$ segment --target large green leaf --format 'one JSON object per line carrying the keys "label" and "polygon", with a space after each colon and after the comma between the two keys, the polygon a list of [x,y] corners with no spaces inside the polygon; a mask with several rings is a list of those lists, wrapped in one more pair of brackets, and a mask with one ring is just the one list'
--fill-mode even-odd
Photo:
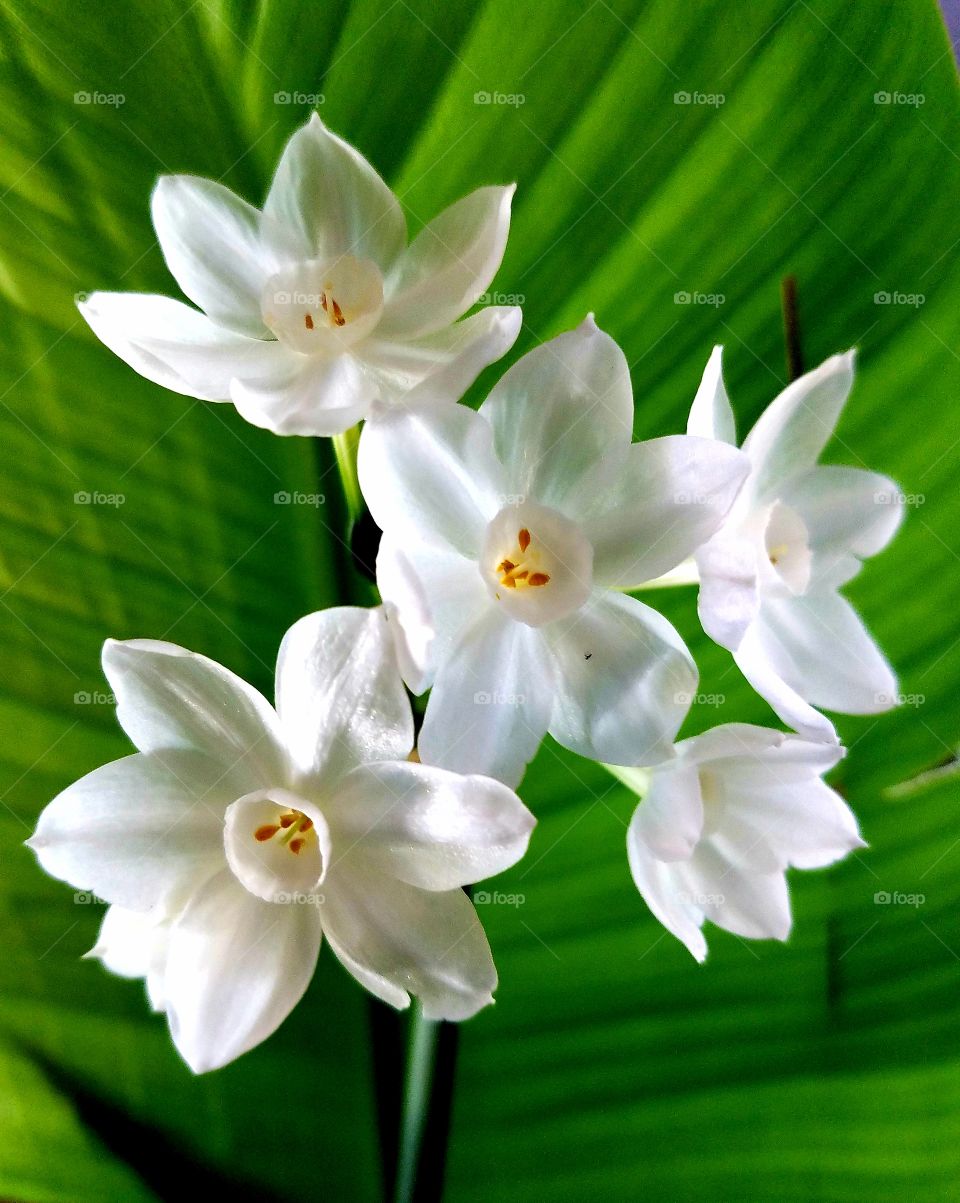
{"label": "large green leaf", "polygon": [[[651,920],[628,878],[623,833],[632,800],[599,770],[547,745],[523,788],[541,820],[528,859],[495,885],[524,903],[482,906],[502,977],[498,1005],[463,1028],[449,1172],[451,1199],[564,1198],[947,1198],[959,1167],[958,790],[950,774],[886,792],[953,754],[960,730],[955,608],[960,497],[956,492],[958,102],[952,57],[933,2],[806,0],[681,6],[662,0],[447,3],[163,2],[113,8],[18,1],[6,6],[0,88],[6,119],[0,170],[4,343],[0,358],[0,633],[5,671],[0,691],[0,903],[7,940],[0,970],[1,1080],[0,1194],[19,1200],[163,1197],[157,1150],[228,1188],[284,1197],[378,1198],[380,1188],[369,1050],[361,995],[327,957],[308,997],[275,1038],[224,1072],[193,1080],[137,988],[76,959],[94,937],[100,911],[42,876],[19,845],[46,799],[79,774],[125,750],[108,704],[73,700],[103,689],[96,660],[104,636],[165,635],[217,657],[266,689],[279,635],[299,613],[347,597],[340,517],[331,507],[274,506],[277,491],[336,492],[322,452],[245,427],[228,408],[196,404],[146,384],[95,343],[74,313],[73,294],[96,287],[173,290],[148,223],[147,196],[158,171],[187,170],[219,178],[259,202],[281,143],[307,110],[274,95],[323,92],[324,119],[359,146],[400,191],[413,227],[479,183],[519,180],[513,233],[497,289],[526,297],[521,351],[593,311],[626,348],[636,384],[638,435],[679,430],[711,345],[726,342],[728,384],[744,431],[784,380],[778,281],[797,275],[802,343],[809,363],[857,343],[862,373],[831,456],[887,471],[923,498],[892,549],[865,570],[851,592],[921,705],[840,726],[852,752],[838,773],[872,848],[837,870],[795,879],[796,933],[785,948],[715,934],[703,969]],[[724,654],[699,635],[692,596],[655,597],[689,640],[701,666],[703,690],[727,701],[694,709],[690,731],[724,720],[770,721]],[[130,1118],[139,1135],[116,1140],[96,1104]],[[75,92],[124,93],[122,106],[74,103]],[[125,494],[120,506],[74,504],[80,491]],[[875,904],[877,891],[925,895],[923,905]],[[924,305],[875,304],[877,292],[924,295]],[[680,92],[723,95],[723,104],[675,103]],[[676,303],[676,293],[724,296],[723,304]],[[919,103],[875,103],[875,93],[924,96]],[[476,103],[478,93],[522,96],[523,103]]]}

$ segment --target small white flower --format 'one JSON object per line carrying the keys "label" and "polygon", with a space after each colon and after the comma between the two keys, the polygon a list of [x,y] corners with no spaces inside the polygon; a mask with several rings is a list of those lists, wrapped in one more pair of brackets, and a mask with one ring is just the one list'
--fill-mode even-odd
{"label": "small white flower", "polygon": [[490,1002],[497,978],[482,927],[461,886],[503,870],[524,854],[534,819],[513,793],[498,782],[410,763],[414,727],[382,610],[339,608],[308,616],[293,626],[283,640],[277,666],[276,711],[259,693],[220,665],[171,644],[151,641],[107,642],[104,669],[117,698],[119,721],[140,752],[94,771],[63,792],[45,809],[30,843],[46,871],[111,902],[93,955],[121,975],[145,977],[152,1006],[168,1013],[172,1037],[185,1060],[197,1072],[221,1066],[271,1035],[301,997],[314,971],[322,935],[352,975],[375,995],[400,1008],[418,995],[428,1016],[462,1020]]}
{"label": "small white flower", "polygon": [[433,685],[418,746],[425,761],[461,771],[488,772],[514,785],[548,730],[561,744],[589,758],[633,764],[665,755],[696,691],[696,667],[677,633],[661,615],[620,591],[660,575],[692,553],[722,521],[748,468],[739,452],[710,440],[678,435],[632,445],[633,404],[628,365],[616,343],[590,319],[526,355],[506,373],[477,413],[463,406],[403,406],[363,430],[357,467],[364,496],[384,534],[378,560],[378,583],[385,603],[407,636],[404,675],[415,693]]}
{"label": "small white flower", "polygon": [[[696,555],[700,579],[699,611],[704,630],[718,643],[730,649],[745,677],[785,723],[811,738],[836,741],[834,726],[814,706],[851,714],[877,713],[891,707],[899,691],[894,673],[853,609],[837,590],[859,571],[862,559],[883,550],[896,531],[902,516],[899,490],[889,478],[858,468],[817,465],[817,459],[833,432],[853,383],[854,352],[830,357],[821,366],[790,384],[767,408],[742,444],[750,463],[750,475],[720,530]],[[720,347],[714,348],[689,416],[688,433],[735,444],[734,418],[722,379]]]}
{"label": "small white flower", "polygon": [[646,796],[634,813],[627,835],[628,858],[634,881],[656,918],[702,962],[708,950],[701,928],[705,919],[742,937],[786,940],[791,929],[791,915],[785,872],[788,867],[808,869],[829,865],[864,845],[854,815],[840,797],[819,778],[843,756],[842,747],[750,725],[726,724],[677,745],[675,758],[649,771],[611,768],[614,773]]}
{"label": "small white flower", "polygon": [[280,434],[330,435],[342,432],[367,415],[374,401],[391,402],[427,379],[435,396],[456,401],[484,367],[506,353],[519,332],[522,311],[515,307],[487,307],[461,323],[457,321],[484,293],[500,265],[508,234],[513,187],[482,187],[443,211],[408,245],[405,218],[396,197],[365,159],[314,116],[287,143],[262,213],[217,182],[190,176],[161,176],[151,200],[154,226],[169,269],[184,292],[204,312],[160,295],[96,292],[78,306],[99,339],[144,376],[176,392],[211,401],[232,401],[247,421]]}

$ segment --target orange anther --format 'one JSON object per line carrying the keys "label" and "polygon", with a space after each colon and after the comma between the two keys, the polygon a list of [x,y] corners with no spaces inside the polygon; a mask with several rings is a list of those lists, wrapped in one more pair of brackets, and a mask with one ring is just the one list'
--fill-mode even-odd
{"label": "orange anther", "polygon": [[309,831],[313,828],[313,821],[307,817],[304,817],[300,825],[299,830],[301,833]]}
{"label": "orange anther", "polygon": [[537,572],[530,575],[528,579],[528,584],[531,586],[542,586],[548,583],[550,579],[549,574]]}
{"label": "orange anther", "polygon": [[299,837],[292,840],[289,845],[290,851],[294,854],[299,854],[304,845],[305,841],[304,839]]}
{"label": "orange anther", "polygon": [[269,824],[259,827],[254,834],[254,838],[259,842],[266,842],[276,834],[279,829],[278,825]]}
{"label": "orange anther", "polygon": [[280,827],[286,829],[292,826],[296,820],[297,817],[295,813],[288,813],[281,816],[279,823]]}
{"label": "orange anther", "polygon": [[305,327],[309,330],[314,330],[314,322],[312,317],[309,313],[306,314],[304,319],[305,323]]}
{"label": "orange anther", "polygon": [[334,321],[338,327],[342,327],[347,322],[340,307],[334,298],[332,302]]}
{"label": "orange anther", "polygon": [[509,559],[504,559],[499,565],[497,569],[497,573],[510,573],[515,569],[516,565]]}
{"label": "orange anther", "polygon": [[518,543],[521,551],[525,552],[530,544],[531,538],[529,530],[523,527],[518,534]]}

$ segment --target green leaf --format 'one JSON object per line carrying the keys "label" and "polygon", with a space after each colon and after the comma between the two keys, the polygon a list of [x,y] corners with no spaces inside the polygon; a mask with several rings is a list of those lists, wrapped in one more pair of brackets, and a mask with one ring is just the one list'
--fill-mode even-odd
{"label": "green leaf", "polygon": [[[743,432],[785,381],[778,283],[796,274],[802,344],[808,365],[852,344],[860,348],[860,378],[830,457],[891,473],[917,504],[892,549],[866,568],[849,591],[920,705],[839,726],[852,751],[838,773],[872,848],[832,872],[794,875],[795,933],[785,948],[710,933],[711,957],[702,969],[653,922],[628,879],[623,832],[633,801],[609,776],[548,744],[523,790],[541,820],[528,859],[494,886],[525,901],[481,906],[501,974],[498,1006],[463,1027],[449,1166],[449,1199],[654,1197],[887,1199],[948,1197],[958,1169],[958,786],[951,774],[892,795],[885,791],[953,755],[959,739],[956,429],[958,106],[953,60],[933,0],[851,5],[832,0],[679,6],[666,0],[403,3],[157,2],[111,8],[16,0],[4,10],[0,93],[6,117],[0,184],[4,342],[0,358],[0,644],[6,669],[0,691],[0,902],[7,939],[0,974],[0,1037],[11,1049],[10,1092],[23,1116],[43,1111],[44,1157],[0,1126],[0,1193],[19,1199],[149,1198],[149,1149],[108,1146],[83,1130],[67,1096],[84,1092],[122,1110],[198,1166],[276,1197],[379,1198],[374,1097],[361,995],[325,955],[312,992],[275,1037],[222,1074],[192,1079],[138,989],[76,959],[94,938],[99,912],[42,875],[19,845],[43,804],[70,779],[126,750],[108,704],[73,701],[102,689],[97,652],[105,636],[166,636],[218,658],[265,689],[281,632],[299,614],[346,596],[340,515],[272,503],[276,491],[335,492],[331,457],[246,427],[229,408],[194,403],[144,383],[93,340],[74,311],[72,295],[98,287],[175,292],[151,233],[146,202],[157,172],[179,169],[215,177],[259,203],[282,143],[310,107],[274,95],[323,93],[324,120],[359,147],[399,190],[413,229],[478,184],[518,180],[513,233],[496,289],[524,296],[525,331],[511,358],[594,311],[632,362],[639,436],[679,431],[712,344],[725,342],[727,383]],[[700,664],[703,690],[727,701],[695,708],[690,731],[724,721],[771,721],[724,654],[699,634],[693,596],[649,596],[681,628]],[[80,491],[125,494],[122,506],[74,504]],[[121,105],[73,103],[82,91],[125,95]],[[873,902],[882,891],[925,895],[923,905]],[[874,303],[879,292],[924,296],[923,305]],[[723,103],[675,103],[681,92],[723,96]],[[924,98],[920,103],[875,103],[876,92]],[[513,95],[513,103],[476,103],[477,93]],[[501,369],[491,368],[470,397],[476,401]]]}

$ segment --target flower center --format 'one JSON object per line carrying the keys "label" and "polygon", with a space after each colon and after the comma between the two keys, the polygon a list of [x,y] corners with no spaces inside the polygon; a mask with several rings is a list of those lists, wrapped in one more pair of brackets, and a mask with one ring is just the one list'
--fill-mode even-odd
{"label": "flower center", "polygon": [[322,881],[330,858],[330,834],[323,816],[317,807],[286,790],[274,789],[247,795],[228,806],[225,818],[224,847],[228,864],[239,881],[254,895],[270,902],[290,902],[302,895],[310,895]]}
{"label": "flower center", "polygon": [[578,525],[557,511],[533,502],[505,506],[488,525],[480,558],[480,570],[492,598],[513,618],[536,627],[563,617],[583,605],[592,590],[593,549]]}
{"label": "flower center", "polygon": [[329,357],[343,352],[374,329],[381,315],[383,306],[383,278],[377,266],[370,261],[345,255],[331,263],[319,260],[305,261],[283,269],[267,279],[261,299],[261,311],[264,322],[279,340],[298,352]]}
{"label": "flower center", "polygon": [[764,534],[764,545],[768,562],[778,581],[793,595],[803,594],[809,585],[812,562],[812,555],[807,527],[797,512],[780,502],[776,502],[771,508]]}

